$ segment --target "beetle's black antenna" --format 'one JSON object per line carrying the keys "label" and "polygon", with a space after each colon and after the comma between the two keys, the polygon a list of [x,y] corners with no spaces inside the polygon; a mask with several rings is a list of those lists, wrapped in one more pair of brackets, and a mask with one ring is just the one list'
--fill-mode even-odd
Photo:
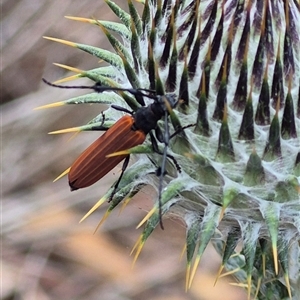
{"label": "beetle's black antenna", "polygon": [[[101,93],[107,91],[121,91],[128,92],[135,96],[142,96],[147,97],[151,99],[157,99],[156,92],[153,90],[140,88],[136,89],[113,87],[108,86],[104,86],[100,83],[98,82],[93,85],[89,86],[81,85],[83,86],[66,86],[54,84],[48,81],[44,78],[42,78],[43,82],[50,86],[58,88],[69,89],[91,89],[98,93]],[[146,92],[150,94],[142,93]]]}

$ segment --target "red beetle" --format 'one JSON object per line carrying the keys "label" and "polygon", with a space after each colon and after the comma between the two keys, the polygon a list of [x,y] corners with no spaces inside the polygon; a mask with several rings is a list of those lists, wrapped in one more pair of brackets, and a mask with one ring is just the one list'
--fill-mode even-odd
{"label": "red beetle", "polygon": [[[166,160],[168,156],[174,163],[180,173],[180,167],[174,157],[167,153],[167,148],[171,137],[169,132],[168,121],[169,112],[179,103],[174,94],[165,96],[154,95],[153,91],[145,89],[130,89],[116,88],[103,86],[97,83],[93,86],[62,86],[53,84],[43,79],[44,82],[52,86],[62,88],[69,88],[92,89],[96,92],[111,91],[125,91],[134,95],[136,99],[141,105],[145,105],[142,97],[147,97],[155,101],[147,106],[142,106],[137,109],[136,112],[132,112],[122,107],[112,105],[113,108],[131,114],[124,116],[119,120],[81,154],[70,167],[68,175],[70,187],[72,191],[92,185],[103,177],[119,163],[125,159],[120,177],[115,184],[110,199],[112,199],[129,161],[129,154],[108,157],[108,155],[116,152],[123,151],[141,144],[144,142],[148,133],[150,134],[153,150],[163,156],[162,165],[158,168],[157,173],[160,178],[159,193],[159,205],[160,223],[162,230],[163,228],[161,217],[162,208],[161,207],[161,197],[163,177],[165,173]],[[164,133],[161,132],[158,126],[158,121],[164,117]],[[163,153],[158,150],[157,140],[165,145]],[[175,134],[183,129],[179,127]],[[155,130],[156,138],[154,136],[152,130]]]}

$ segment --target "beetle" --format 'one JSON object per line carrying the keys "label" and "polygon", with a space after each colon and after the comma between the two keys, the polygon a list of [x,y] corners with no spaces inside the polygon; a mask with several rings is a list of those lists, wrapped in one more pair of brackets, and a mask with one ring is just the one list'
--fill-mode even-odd
{"label": "beetle", "polygon": [[[115,193],[129,162],[129,154],[107,157],[113,153],[123,151],[144,143],[148,133],[150,135],[153,151],[163,156],[161,165],[156,172],[159,177],[159,196],[158,194],[160,226],[164,229],[162,222],[162,210],[161,203],[162,183],[166,170],[166,163],[167,157],[171,159],[180,173],[182,170],[174,157],[166,152],[167,150],[170,138],[187,127],[193,126],[194,124],[179,128],[170,136],[168,121],[169,112],[178,105],[178,100],[174,94],[168,95],[155,95],[155,91],[144,89],[129,89],[104,86],[98,83],[92,86],[64,86],[53,84],[43,78],[43,81],[47,84],[54,87],[64,88],[91,89],[99,93],[106,91],[123,91],[131,93],[141,105],[135,112],[130,111],[125,108],[114,105],[110,105],[114,109],[128,113],[117,121],[113,126],[108,129],[100,126],[100,130],[107,131],[95,141],[83,152],[80,155],[71,166],[68,173],[69,184],[72,191],[87,187],[98,181],[124,159],[122,171],[114,186],[110,199],[111,200]],[[147,97],[155,101],[146,107],[142,97]],[[158,121],[164,118],[164,132],[162,133],[158,125]],[[159,151],[157,140],[165,145],[163,152]],[[155,130],[155,137],[152,131]]]}

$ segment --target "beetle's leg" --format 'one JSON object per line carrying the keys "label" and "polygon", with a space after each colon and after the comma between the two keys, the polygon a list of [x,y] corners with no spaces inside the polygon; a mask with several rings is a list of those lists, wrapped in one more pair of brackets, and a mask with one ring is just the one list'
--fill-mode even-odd
{"label": "beetle's leg", "polygon": [[178,134],[186,129],[191,127],[196,126],[196,123],[192,124],[190,124],[183,127],[178,128],[175,132],[171,134],[170,139],[177,135]]}
{"label": "beetle's leg", "polygon": [[130,158],[130,155],[128,155],[125,159],[123,163],[121,173],[117,181],[114,185],[113,191],[112,192],[109,198],[108,202],[110,202],[113,198],[119,185],[125,171],[127,169]]}
{"label": "beetle's leg", "polygon": [[91,129],[91,130],[100,131],[106,131],[110,128],[104,127],[103,126],[103,125],[105,121],[105,115],[103,111],[101,111],[102,116],[102,120],[101,124],[97,126],[93,126]]}
{"label": "beetle's leg", "polygon": [[116,110],[124,112],[132,115],[133,113],[133,112],[123,107],[116,105],[111,105],[112,108]]}
{"label": "beetle's leg", "polygon": [[165,229],[164,228],[162,221],[162,207],[161,198],[163,186],[163,179],[165,171],[166,165],[166,161],[168,156],[167,151],[169,143],[170,137],[168,122],[168,114],[166,111],[164,118],[164,123],[165,129],[164,127],[163,141],[165,145],[164,148],[162,156],[163,155],[161,166],[160,168],[161,168],[159,179],[159,198],[158,196],[159,204],[159,217],[160,225],[161,229]]}
{"label": "beetle's leg", "polygon": [[[157,141],[152,132],[149,133],[150,137],[152,146],[154,152],[160,155],[163,155],[163,152],[160,151],[158,147]],[[176,168],[179,173],[181,172],[181,168],[174,156],[170,155],[171,154],[166,154],[166,156],[172,160]],[[164,143],[163,140],[162,143]]]}

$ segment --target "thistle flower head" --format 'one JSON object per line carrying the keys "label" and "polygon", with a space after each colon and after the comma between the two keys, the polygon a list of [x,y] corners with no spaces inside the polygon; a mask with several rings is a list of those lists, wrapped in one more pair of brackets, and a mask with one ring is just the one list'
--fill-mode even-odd
{"label": "thistle flower head", "polygon": [[[187,288],[190,286],[202,255],[211,240],[222,257],[222,263],[218,277],[224,267],[236,276],[242,287],[248,288],[248,297],[254,296],[258,299],[279,299],[300,297],[300,81],[300,4],[298,0],[263,1],[179,0],[145,0],[143,11],[140,16],[132,2],[128,0],[129,14],[109,0],[105,1],[120,19],[120,23],[73,17],[68,18],[93,24],[100,27],[114,48],[115,53],[100,48],[56,39],[51,39],[85,51],[106,62],[110,65],[85,71],[67,67],[78,74],[70,78],[86,77],[104,85],[126,88],[146,88],[156,91],[157,95],[175,94],[180,101],[178,107],[171,112],[169,118],[176,129],[195,123],[193,127],[187,128],[171,138],[168,152],[175,157],[183,172],[178,173],[171,159],[167,164],[167,173],[164,177],[164,187],[161,198],[163,216],[171,210],[186,222]],[[130,200],[146,183],[158,188],[158,181],[155,171],[160,165],[161,157],[152,151],[150,139],[142,145],[129,150],[130,154],[143,153],[136,162],[127,169],[104,218],[124,199]],[[139,106],[135,98],[128,94],[111,92],[100,94],[93,93],[65,101],[63,104],[95,103],[118,104],[135,111]],[[154,207],[140,224],[145,223],[144,230],[136,245],[137,255],[141,250],[145,242],[159,222],[158,202],[154,200]],[[105,124],[110,127],[120,116],[119,112],[110,108],[106,112]],[[79,130],[93,129],[103,118],[100,114]],[[88,214],[92,212],[109,197],[110,190]],[[237,252],[238,243],[242,250]],[[146,98],[147,105],[152,101]],[[117,33],[122,39],[115,38]]]}

